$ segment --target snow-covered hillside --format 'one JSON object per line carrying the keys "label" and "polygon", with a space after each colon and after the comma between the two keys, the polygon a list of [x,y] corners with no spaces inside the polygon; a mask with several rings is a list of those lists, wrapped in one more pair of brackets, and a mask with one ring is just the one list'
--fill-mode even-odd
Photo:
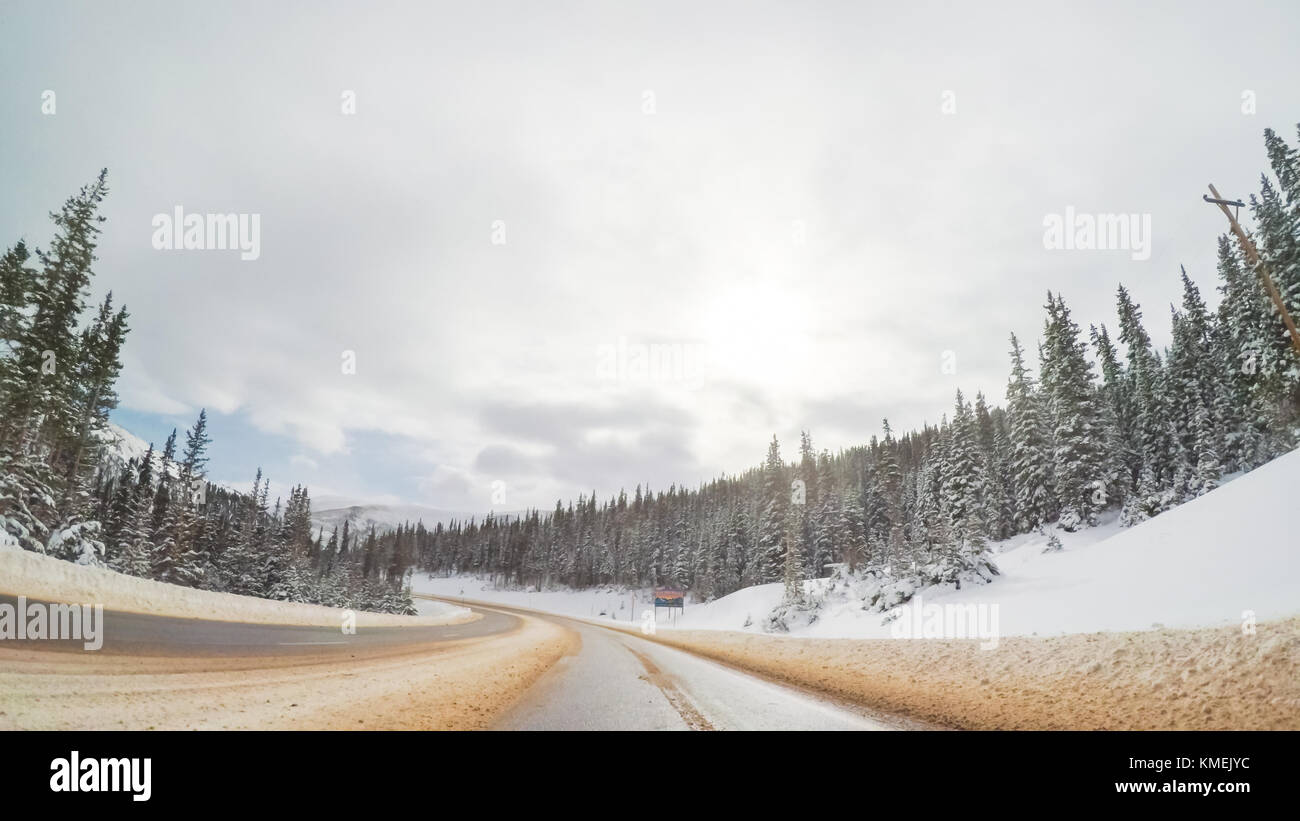
{"label": "snow-covered hillside", "polygon": [[[1048,535],[1023,535],[991,546],[1001,575],[989,585],[928,589],[899,610],[899,619],[911,619],[917,605],[997,605],[999,635],[1039,635],[1239,624],[1248,610],[1260,621],[1300,614],[1300,527],[1293,518],[1295,489],[1300,486],[1300,451],[1294,451],[1199,498],[1130,529],[1119,528],[1114,512],[1097,527],[1072,534],[1056,531],[1064,549],[1045,553]],[[579,616],[632,621],[650,604],[649,591],[630,592],[611,589],[564,592],[499,591],[483,581],[463,578],[433,579],[416,575],[414,591],[502,602]],[[856,585],[824,579],[805,583],[810,597],[822,603],[814,622],[791,631],[796,635],[813,637],[888,638],[892,631],[883,614],[866,610]],[[779,583],[746,588],[707,604],[688,605],[675,623],[680,628],[760,631],[766,616],[781,602],[784,587]],[[659,628],[667,628],[665,610],[660,610]]]}
{"label": "snow-covered hillside", "polygon": [[106,454],[107,458],[112,460],[119,466],[132,459],[141,459],[148,451],[149,446],[147,442],[123,428],[110,422],[107,430],[102,437],[109,445]]}
{"label": "snow-covered hillside", "polygon": [[[129,461],[133,459],[139,464],[148,453],[149,443],[119,425],[110,422],[100,437],[108,446],[103,450],[103,459],[111,474],[115,474]],[[162,443],[157,443],[152,460],[153,472],[156,477],[162,469]],[[179,464],[173,461],[168,466],[169,475],[175,477],[179,475]]]}

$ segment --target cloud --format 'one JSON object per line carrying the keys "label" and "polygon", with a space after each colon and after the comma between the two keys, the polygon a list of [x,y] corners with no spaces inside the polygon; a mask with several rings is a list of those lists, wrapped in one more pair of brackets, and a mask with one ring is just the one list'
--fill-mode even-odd
{"label": "cloud", "polygon": [[[189,419],[204,405],[245,442],[215,442],[222,475],[242,476],[269,458],[286,483],[320,478],[317,490],[474,510],[489,506],[491,481],[507,481],[512,505],[542,505],[593,489],[603,496],[639,482],[692,484],[757,464],[774,432],[791,457],[801,428],[830,449],[866,442],[886,415],[900,432],[948,412],[956,388],[1002,400],[1010,331],[1033,353],[1046,289],[1063,290],[1080,324],[1113,320],[1114,284],[1122,279],[1145,306],[1156,342],[1168,340],[1161,306],[1176,296],[1181,261],[1212,299],[1214,241],[1223,220],[1197,198],[1206,173],[1232,196],[1247,193],[1265,164],[1259,132],[1300,106],[1300,87],[1288,82],[1300,13],[1283,5],[1225,18],[1211,3],[1180,6],[1178,20],[1133,16],[1123,4],[1077,9],[1026,4],[1001,16],[940,3],[877,8],[829,4],[816,13],[773,2],[733,9],[684,3],[582,5],[573,9],[388,6],[318,3],[307,23],[294,9],[237,3],[218,19],[195,8],[167,7],[165,33],[151,5],[110,8],[52,3],[19,7],[6,17],[0,152],[25,159],[7,170],[0,222],[32,240],[49,235],[44,214],[106,164],[112,187],[95,282],[132,310],[120,389],[124,410]],[[1152,214],[1153,257],[1045,251],[1042,217],[1071,205],[1090,211]],[[261,214],[261,256],[254,262],[224,252],[152,250],[150,218],[180,205],[187,211]],[[597,373],[600,346],[619,342],[697,345],[703,365],[693,378],[646,379]],[[58,88],[59,115],[42,118],[31,89]],[[1239,85],[1259,91],[1261,116],[1241,116]],[[1233,75],[1190,54],[1234,53]],[[357,114],[339,111],[342,90],[356,91]],[[941,113],[944,90],[955,93],[956,114]],[[956,374],[940,369],[944,351],[955,353]],[[356,373],[342,371],[344,351],[355,355]]]}

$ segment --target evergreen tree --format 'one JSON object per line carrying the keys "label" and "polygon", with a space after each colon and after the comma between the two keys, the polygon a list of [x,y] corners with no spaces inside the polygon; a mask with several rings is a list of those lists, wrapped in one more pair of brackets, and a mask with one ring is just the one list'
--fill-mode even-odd
{"label": "evergreen tree", "polygon": [[1125,504],[1128,497],[1137,492],[1142,470],[1142,453],[1137,430],[1137,410],[1132,381],[1120,362],[1118,355],[1105,324],[1091,327],[1091,339],[1101,367],[1102,382],[1099,388],[1100,409],[1106,434],[1107,469],[1108,483],[1111,487],[1110,500],[1121,505]]}
{"label": "evergreen tree", "polygon": [[204,472],[207,460],[206,450],[210,440],[206,432],[206,411],[202,408],[195,424],[187,433],[185,450],[179,466],[176,491],[167,502],[166,514],[154,551],[154,573],[156,577],[173,583],[196,587],[201,585],[210,559],[202,550],[202,538],[205,521],[202,515],[202,509],[206,503],[207,487]]}
{"label": "evergreen tree", "polygon": [[1039,393],[1025,366],[1021,347],[1014,333],[1011,337],[1012,373],[1007,389],[1008,415],[1010,422],[1010,471],[1017,530],[1022,532],[1041,527],[1055,518],[1057,507],[1053,485],[1051,452],[1046,434]]}
{"label": "evergreen tree", "polygon": [[[31,315],[10,341],[12,365],[5,370],[7,381],[3,386],[3,446],[27,454],[44,445],[49,449],[48,462],[57,462],[61,450],[67,447],[75,431],[77,384],[80,338],[75,328],[88,292],[100,223],[99,206],[107,192],[106,171],[66,202],[60,214],[50,214],[57,230],[49,251],[36,250],[41,265],[39,274],[29,281],[26,305]],[[16,253],[9,264],[22,265],[21,254]],[[24,279],[26,274],[10,272],[6,278]],[[6,290],[16,290],[14,286],[6,283]]]}
{"label": "evergreen tree", "polygon": [[785,477],[784,464],[781,459],[777,438],[773,435],[764,465],[763,493],[762,500],[763,504],[758,542],[762,582],[772,582],[782,580],[787,541],[786,524],[787,512],[790,489]]}
{"label": "evergreen tree", "polygon": [[1218,485],[1220,426],[1215,416],[1219,386],[1212,347],[1210,315],[1197,289],[1183,269],[1181,276],[1184,292],[1181,312],[1173,312],[1172,321],[1174,330],[1168,368],[1168,391],[1175,414],[1172,437],[1175,441],[1181,470],[1189,479],[1188,493],[1198,495]]}
{"label": "evergreen tree", "polygon": [[1060,526],[1069,531],[1094,524],[1097,511],[1105,505],[1107,491],[1103,428],[1092,383],[1091,363],[1087,359],[1079,331],[1062,299],[1049,294],[1047,308],[1049,317],[1045,331],[1045,360],[1042,367],[1043,386],[1048,396],[1053,420],[1054,474],[1061,509]]}

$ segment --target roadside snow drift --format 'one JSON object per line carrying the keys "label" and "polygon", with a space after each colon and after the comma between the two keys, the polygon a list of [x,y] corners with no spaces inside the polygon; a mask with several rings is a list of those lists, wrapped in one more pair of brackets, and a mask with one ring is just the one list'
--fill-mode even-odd
{"label": "roadside snow drift", "polygon": [[1263,621],[1300,614],[1300,531],[1292,517],[1300,481],[1300,450],[1279,458],[1205,495],[1134,527],[1119,530],[1105,539],[1086,545],[1089,533],[1061,534],[1065,550],[1043,554],[1044,536],[1008,544],[994,558],[1003,576],[988,586],[925,594],[926,603],[999,604],[1002,635],[1055,634],[1241,624],[1248,616]]}
{"label": "roadside snow drift", "polygon": [[[101,604],[108,610],[186,618],[290,625],[341,626],[344,610],[316,605],[276,601],[232,594],[198,590],[130,576],[106,569],[84,566],[20,549],[0,549],[0,593],[52,602]],[[404,616],[356,611],[356,626],[422,626],[461,623],[478,617],[466,608],[435,602],[421,602],[419,616]]]}

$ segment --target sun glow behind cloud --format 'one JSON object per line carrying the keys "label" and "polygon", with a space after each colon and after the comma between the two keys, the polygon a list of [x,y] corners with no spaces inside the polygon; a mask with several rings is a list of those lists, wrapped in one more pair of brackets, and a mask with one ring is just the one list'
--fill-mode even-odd
{"label": "sun glow behind cloud", "polygon": [[[33,5],[10,15],[13,47],[0,55],[7,155],[31,158],[7,170],[0,218],[31,240],[48,236],[43,214],[105,164],[112,184],[97,284],[130,305],[133,320],[120,387],[123,409],[165,431],[206,405],[251,443],[284,442],[277,479],[452,508],[485,509],[494,481],[506,481],[518,507],[647,482],[696,482],[758,463],[773,432],[791,457],[801,427],[830,449],[866,442],[887,415],[898,429],[938,421],[958,387],[1001,400],[1009,331],[1033,347],[1046,289],[1063,290],[1081,323],[1111,321],[1114,284],[1126,281],[1162,336],[1161,306],[1176,295],[1179,262],[1211,292],[1214,236],[1223,228],[1195,194],[1207,173],[1244,189],[1263,168],[1258,132],[1300,111],[1300,91],[1270,55],[1291,53],[1296,15],[1260,12],[1267,25],[1153,23],[1112,8],[1131,28],[1108,32],[1093,12],[1024,7],[1054,39],[1027,41],[1015,27],[992,26],[981,9],[746,4],[745,11],[671,3],[493,10],[432,5],[367,8],[319,3],[306,18],[286,8],[233,4],[220,20],[165,6],[85,7],[52,29]],[[1042,214],[1069,206],[1154,214],[1153,259],[1043,252]],[[149,217],[176,207],[262,213],[262,255],[258,261],[149,248]],[[699,357],[683,379],[600,373],[601,351],[617,345],[677,345]],[[1246,38],[1255,43],[1237,67],[1268,104],[1255,119],[1237,113],[1241,81],[1183,57]],[[227,476],[251,475],[264,456],[218,439],[213,462]],[[64,87],[58,118],[28,117],[40,88]],[[356,90],[357,115],[339,114],[340,90]],[[1178,152],[1154,123],[1179,123]],[[940,113],[943,90],[956,90],[957,114]],[[357,374],[340,375],[341,352],[356,353]],[[939,369],[945,351],[956,354],[956,375]],[[1144,47],[1176,42],[1156,60]]]}

